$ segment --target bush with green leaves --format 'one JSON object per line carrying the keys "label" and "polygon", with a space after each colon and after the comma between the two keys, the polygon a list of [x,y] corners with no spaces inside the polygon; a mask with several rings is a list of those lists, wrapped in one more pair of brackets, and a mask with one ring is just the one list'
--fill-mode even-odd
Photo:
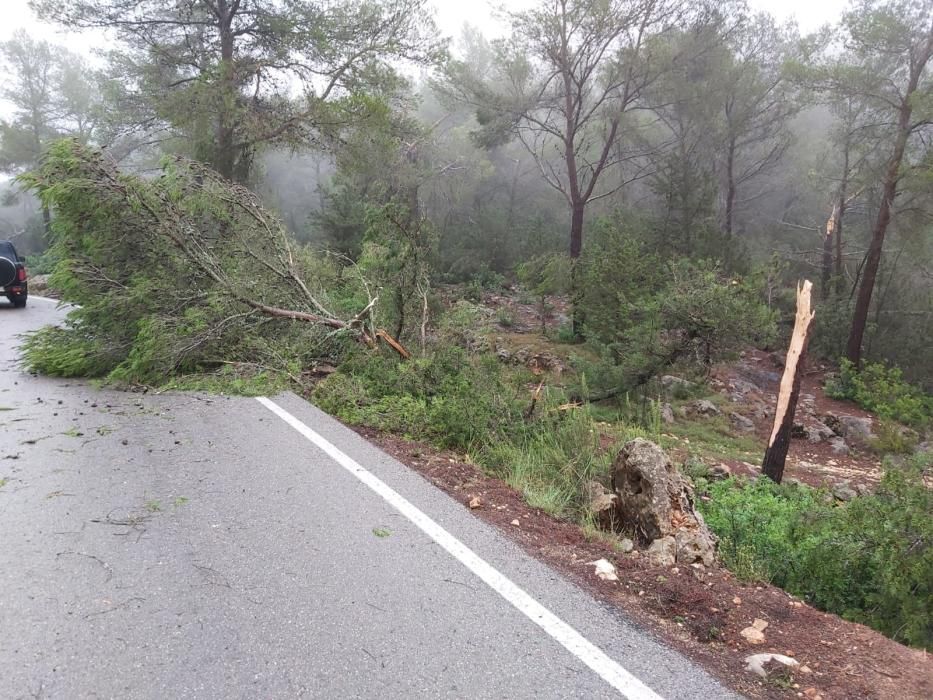
{"label": "bush with green leaves", "polygon": [[432,258],[436,255],[437,235],[430,221],[397,202],[391,202],[383,206],[370,208],[367,212],[359,269],[378,293],[380,314],[396,339],[403,340],[414,335],[424,318],[424,307],[429,298]]}
{"label": "bush with green leaves", "polygon": [[317,386],[313,398],[321,408],[350,423],[370,426],[430,441],[443,447],[471,450],[503,435],[511,425],[521,424],[521,411],[517,389],[507,382],[502,366],[491,356],[472,356],[462,349],[453,347],[439,350],[425,357],[401,363],[397,357],[381,354],[356,353],[341,366],[339,371]]}
{"label": "bush with green leaves", "polygon": [[817,607],[871,626],[899,641],[928,649],[933,648],[933,492],[924,482],[924,474],[928,475],[933,463],[928,454],[899,465],[888,463],[882,482],[875,492],[835,506],[829,494],[802,486],[779,486],[763,478],[747,486],[733,479],[709,485],[710,500],[699,502],[707,523],[720,538],[720,553],[726,565],[744,579],[768,581],[806,599]]}
{"label": "bush with green leaves", "polygon": [[518,265],[516,269],[519,280],[536,297],[542,333],[547,331],[546,323],[548,308],[547,297],[568,291],[570,284],[570,261],[567,255],[554,253],[538,255]]}
{"label": "bush with green leaves", "polygon": [[615,315],[603,309],[598,316],[587,309],[587,330],[597,321],[602,324],[591,337],[590,344],[600,360],[577,360],[578,369],[587,376],[598,396],[614,396],[644,388],[653,379],[677,366],[689,372],[706,373],[713,363],[729,357],[746,345],[766,345],[775,334],[775,316],[761,300],[757,289],[740,280],[724,276],[718,266],[712,262],[681,259],[664,266],[664,280],[655,292],[632,299],[615,298],[618,305]]}
{"label": "bush with green leaves", "polygon": [[898,421],[905,424],[920,428],[928,426],[933,418],[933,397],[917,387],[910,384],[904,380],[902,371],[897,367],[889,367],[881,363],[865,363],[859,372],[849,360],[842,359],[839,376],[826,385],[826,393],[833,398],[852,401],[882,418]]}

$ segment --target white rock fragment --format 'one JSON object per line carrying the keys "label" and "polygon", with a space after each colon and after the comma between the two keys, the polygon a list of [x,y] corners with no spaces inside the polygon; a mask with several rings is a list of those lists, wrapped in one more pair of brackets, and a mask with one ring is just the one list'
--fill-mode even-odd
{"label": "white rock fragment", "polygon": [[612,563],[605,559],[602,559],[588,563],[595,566],[595,573],[598,578],[609,581],[618,581],[618,577],[616,573],[616,568]]}

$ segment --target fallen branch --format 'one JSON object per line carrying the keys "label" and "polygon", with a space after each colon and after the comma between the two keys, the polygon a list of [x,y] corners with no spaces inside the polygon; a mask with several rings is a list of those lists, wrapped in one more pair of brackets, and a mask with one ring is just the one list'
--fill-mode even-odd
{"label": "fallen branch", "polygon": [[388,332],[383,329],[378,329],[375,334],[376,337],[383,340],[399,354],[403,359],[411,359],[411,353],[398,341],[388,334]]}
{"label": "fallen branch", "polygon": [[529,406],[524,413],[524,421],[530,421],[534,413],[536,406],[541,394],[544,383],[544,380],[541,381],[533,393],[530,405]]}

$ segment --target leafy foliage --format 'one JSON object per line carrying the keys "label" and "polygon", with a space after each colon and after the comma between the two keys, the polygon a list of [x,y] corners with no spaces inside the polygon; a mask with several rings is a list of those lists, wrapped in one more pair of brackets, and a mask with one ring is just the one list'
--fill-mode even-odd
{"label": "leafy foliage", "polygon": [[826,394],[834,398],[850,400],[883,418],[894,420],[920,428],[928,426],[933,418],[933,397],[905,381],[901,370],[896,367],[888,367],[881,363],[866,363],[859,372],[852,363],[844,358],[841,362],[838,378],[827,385]]}
{"label": "leafy foliage", "polygon": [[[146,180],[122,173],[98,153],[68,140],[53,145],[39,170],[22,178],[55,213],[51,254],[59,259],[50,282],[73,304],[65,328],[40,331],[27,345],[26,360],[33,369],[56,375],[106,376],[128,382],[158,382],[175,373],[196,372],[223,362],[247,362],[295,373],[316,358],[333,358],[342,353],[345,340],[328,332],[350,328],[326,311],[331,300],[325,291],[312,292],[305,279],[337,289],[335,266],[291,245],[280,226],[251,194],[224,181],[194,163],[175,159],[166,160],[161,176]],[[296,319],[318,320],[294,329]],[[278,313],[290,309],[299,316]]]}
{"label": "leafy foliage", "polygon": [[354,355],[341,367],[341,371],[331,376],[316,388],[313,398],[320,407],[351,423],[367,425],[431,441],[441,446],[469,450],[481,446],[513,425],[520,416],[514,389],[507,384],[500,364],[492,357],[476,358],[457,348],[442,349],[429,356],[402,363],[395,357]]}
{"label": "leafy foliage", "polygon": [[720,538],[720,553],[728,566],[742,577],[753,580],[765,580],[807,598],[813,605],[871,626],[897,640],[928,649],[933,648],[933,517],[933,493],[923,481],[923,474],[932,467],[929,456],[921,456],[901,467],[889,464],[882,482],[876,492],[834,507],[828,494],[801,486],[779,486],[764,478],[744,487],[732,479],[709,486],[711,499],[700,503],[706,521]]}
{"label": "leafy foliage", "polygon": [[617,394],[645,386],[650,380],[679,363],[702,370],[746,344],[766,344],[774,333],[774,314],[761,301],[757,290],[745,281],[724,276],[716,263],[681,259],[663,264],[649,253],[642,253],[643,245],[636,237],[607,225],[597,243],[584,259],[583,277],[587,335],[601,358],[598,363],[582,361],[578,365],[590,378],[592,387]]}

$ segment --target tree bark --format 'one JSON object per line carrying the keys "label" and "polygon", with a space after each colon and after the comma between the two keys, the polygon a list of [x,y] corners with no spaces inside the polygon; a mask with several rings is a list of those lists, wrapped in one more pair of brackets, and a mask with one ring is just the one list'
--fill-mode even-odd
{"label": "tree bark", "polygon": [[841,297],[845,292],[845,283],[842,250],[843,246],[842,232],[843,226],[843,220],[847,203],[846,195],[848,186],[850,155],[850,134],[847,134],[844,146],[844,161],[842,181],[840,185],[840,191],[834,226],[835,252],[835,266],[834,273],[836,278],[835,282],[836,294]]}
{"label": "tree bark", "polygon": [[897,130],[893,153],[884,176],[881,201],[863,271],[846,350],[846,358],[858,369],[861,363],[863,339],[887,229],[890,223],[893,204],[897,193],[901,167],[908,139],[912,129],[911,122],[913,97],[917,90],[922,75],[933,51],[933,31],[931,31],[920,56],[915,59],[912,52],[908,84],[900,104]]}
{"label": "tree bark", "polygon": [[824,302],[828,299],[830,292],[830,284],[832,276],[833,254],[834,228],[836,210],[835,209],[827,221],[824,233],[821,266],[821,297]]}
{"label": "tree bark", "polygon": [[884,177],[882,196],[867,255],[865,261],[846,349],[846,358],[857,368],[861,366],[862,345],[878,270],[882,253],[885,235],[890,222],[892,205],[897,192],[899,173],[908,136],[911,108],[908,96],[902,104],[898,133],[893,154]]}
{"label": "tree bark", "polygon": [[736,195],[736,189],[734,171],[736,141],[733,136],[729,142],[727,153],[726,174],[727,182],[726,191],[725,214],[724,232],[727,237],[731,237],[733,233],[734,206]]}
{"label": "tree bark", "polygon": [[572,209],[570,239],[571,291],[571,302],[572,306],[571,321],[571,331],[574,338],[581,338],[584,320],[584,313],[582,307],[582,291],[580,287],[580,267],[579,260],[582,250],[582,245],[585,205],[581,203],[575,203]]}
{"label": "tree bark", "polygon": [[216,9],[221,52],[220,71],[220,100],[217,131],[217,150],[215,156],[215,166],[218,172],[228,180],[234,181],[236,163],[235,142],[235,115],[237,96],[234,62],[234,38],[232,22],[239,0],[219,0]]}
{"label": "tree bark", "polygon": [[763,474],[779,484],[781,483],[794,422],[795,411],[799,393],[810,329],[814,315],[811,309],[811,297],[812,283],[807,279],[797,289],[797,309],[795,325],[789,346],[779,392],[771,436],[762,463]]}

